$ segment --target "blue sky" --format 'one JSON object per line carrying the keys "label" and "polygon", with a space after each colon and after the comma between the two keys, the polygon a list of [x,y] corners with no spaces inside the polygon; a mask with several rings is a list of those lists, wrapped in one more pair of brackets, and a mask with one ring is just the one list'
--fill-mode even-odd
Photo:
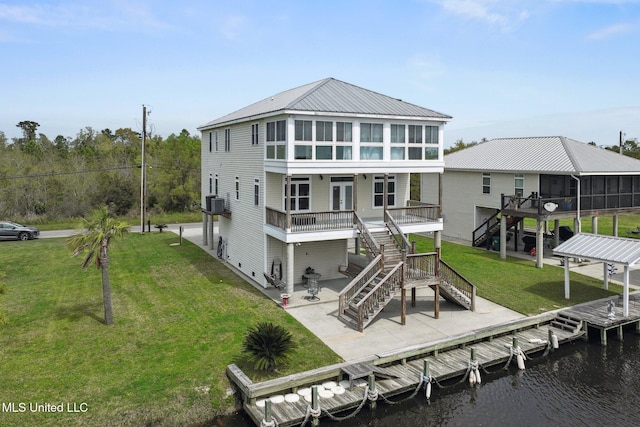
{"label": "blue sky", "polygon": [[143,103],[150,109],[149,122],[154,133],[164,136],[186,129],[193,134],[199,125],[279,92],[329,76],[454,116],[445,129],[446,147],[460,139],[469,142],[483,138],[560,135],[600,145],[617,145],[620,130],[629,138],[640,138],[640,0],[335,0],[297,1],[237,0],[233,1],[169,0],[0,0],[0,109],[0,129],[10,138],[22,135],[17,122],[30,119],[41,124],[39,130],[53,140],[57,135],[73,137],[87,125],[97,130],[129,127],[140,131]]}

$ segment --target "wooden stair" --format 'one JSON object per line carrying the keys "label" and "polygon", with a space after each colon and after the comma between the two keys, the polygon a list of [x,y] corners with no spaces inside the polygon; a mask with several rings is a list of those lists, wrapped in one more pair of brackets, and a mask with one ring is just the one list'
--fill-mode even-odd
{"label": "wooden stair", "polygon": [[[365,298],[381,281],[385,275],[383,272],[379,272],[349,303],[346,309],[341,313],[339,313],[338,318],[355,329],[358,329],[358,311],[357,304]],[[363,315],[363,328],[373,321],[375,318],[386,306],[394,297],[396,293],[396,288],[385,293],[383,299],[378,301],[369,312],[365,312]]]}
{"label": "wooden stair", "polygon": [[[467,296],[454,287],[442,280],[441,279],[439,287],[439,292],[440,296],[446,300],[462,307],[471,311],[472,305],[471,299]],[[434,284],[430,286],[434,289]]]}
{"label": "wooden stair", "polygon": [[576,333],[580,331],[582,327],[582,321],[562,312],[558,312],[556,318],[551,321],[551,326],[560,329],[568,331],[572,333]]}
{"label": "wooden stair", "polygon": [[391,235],[388,231],[377,232],[371,233],[374,238],[379,245],[384,245],[384,260],[385,270],[389,270],[399,263],[403,261],[402,254],[396,245],[395,241]]}

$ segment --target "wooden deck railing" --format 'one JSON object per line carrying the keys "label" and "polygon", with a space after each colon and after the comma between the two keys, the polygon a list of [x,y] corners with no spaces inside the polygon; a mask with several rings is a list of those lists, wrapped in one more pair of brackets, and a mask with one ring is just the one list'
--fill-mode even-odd
{"label": "wooden deck railing", "polygon": [[382,255],[379,255],[368,265],[343,289],[342,289],[338,295],[339,299],[339,313],[344,313],[355,296],[359,294],[367,285],[369,283],[381,272],[384,266],[382,260]]}
{"label": "wooden deck railing", "polygon": [[406,278],[410,280],[419,280],[433,278],[436,274],[436,253],[422,253],[418,254],[407,254],[405,270]]}
{"label": "wooden deck railing", "polygon": [[[358,329],[361,333],[365,326],[365,315],[375,313],[384,307],[384,303],[390,296],[394,294],[396,289],[403,287],[403,263],[399,263],[370,291],[356,304],[358,315]],[[369,321],[373,319],[372,315]]]}
{"label": "wooden deck railing", "polygon": [[[327,211],[303,213],[291,213],[291,232],[302,232],[325,231],[347,229],[353,228],[353,211],[349,210],[345,211]],[[272,208],[266,207],[266,223],[287,231],[286,213]]]}
{"label": "wooden deck railing", "polygon": [[409,201],[410,205],[411,206],[394,208],[388,208],[394,219],[399,224],[410,224],[430,222],[437,222],[440,218],[440,205],[424,204],[418,204],[414,201]]}
{"label": "wooden deck railing", "polygon": [[469,299],[471,303],[470,311],[475,311],[475,305],[476,287],[469,281],[456,271],[444,261],[440,260],[439,276],[441,280],[457,289],[459,291]]}
{"label": "wooden deck railing", "polygon": [[386,226],[390,232],[395,242],[398,249],[403,250],[408,254],[412,252],[412,246],[409,242],[407,238],[398,225],[391,214],[387,209],[384,214],[384,221]]}
{"label": "wooden deck railing", "polygon": [[370,258],[380,255],[381,250],[378,244],[360,217],[354,212],[353,214],[354,222],[361,238],[369,255]]}

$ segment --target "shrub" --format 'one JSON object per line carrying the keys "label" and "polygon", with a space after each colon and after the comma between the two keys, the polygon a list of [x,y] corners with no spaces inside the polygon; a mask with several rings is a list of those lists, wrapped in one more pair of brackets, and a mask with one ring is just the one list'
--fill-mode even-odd
{"label": "shrub", "polygon": [[248,355],[250,361],[254,363],[254,369],[274,371],[281,365],[287,362],[288,358],[288,353],[296,346],[290,333],[282,326],[274,324],[270,322],[260,322],[256,327],[249,328],[243,343],[243,349]]}

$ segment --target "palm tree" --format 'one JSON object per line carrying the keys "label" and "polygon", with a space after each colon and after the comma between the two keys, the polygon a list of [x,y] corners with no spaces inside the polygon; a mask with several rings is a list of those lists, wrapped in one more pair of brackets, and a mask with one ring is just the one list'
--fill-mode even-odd
{"label": "palm tree", "polygon": [[249,360],[253,362],[255,370],[264,370],[275,371],[279,365],[286,363],[288,358],[288,354],[296,347],[291,334],[287,329],[280,325],[277,325],[270,322],[261,322],[256,327],[249,328],[243,343],[243,349],[248,355]]}
{"label": "palm tree", "polygon": [[111,294],[110,284],[108,272],[109,260],[109,245],[112,238],[119,238],[130,229],[126,222],[117,220],[111,217],[106,206],[104,206],[93,212],[89,219],[83,218],[82,228],[86,230],[83,233],[72,236],[67,243],[72,250],[75,257],[88,249],[88,253],[81,267],[85,269],[90,265],[92,261],[95,261],[96,267],[101,269],[104,312],[104,318],[105,324],[110,325],[114,322],[113,318]]}

